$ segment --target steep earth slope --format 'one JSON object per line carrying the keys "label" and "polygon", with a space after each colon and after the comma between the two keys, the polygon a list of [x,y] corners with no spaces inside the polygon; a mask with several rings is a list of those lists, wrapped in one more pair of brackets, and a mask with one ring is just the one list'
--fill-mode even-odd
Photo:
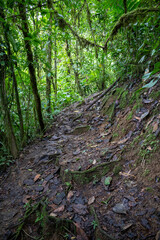
{"label": "steep earth slope", "polygon": [[141,87],[147,84],[135,80],[130,83],[119,82],[102,98],[89,108],[91,103],[99,96],[95,94],[80,103],[76,103],[65,109],[55,118],[52,128],[47,131],[44,136],[25,148],[13,166],[1,175],[0,196],[0,239],[76,239],[80,240],[91,239],[101,240],[112,239],[160,239],[160,156],[159,140],[160,132],[160,85],[159,81],[152,87]]}

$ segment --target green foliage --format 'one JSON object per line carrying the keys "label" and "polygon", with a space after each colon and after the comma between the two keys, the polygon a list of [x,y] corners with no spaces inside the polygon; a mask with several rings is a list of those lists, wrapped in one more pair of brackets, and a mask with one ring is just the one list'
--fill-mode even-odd
{"label": "green foliage", "polygon": [[115,166],[113,170],[114,175],[118,175],[121,170],[122,170],[122,166],[119,164]]}
{"label": "green foliage", "polygon": [[144,135],[144,140],[142,144],[141,143],[141,147],[139,153],[140,159],[139,159],[140,161],[144,159],[149,159],[152,154],[153,153],[158,149],[159,145],[159,140],[157,140],[156,136],[150,131],[148,132]]}
{"label": "green foliage", "polygon": [[[0,42],[0,65],[4,67],[5,77],[4,91],[6,94],[7,103],[14,133],[18,145],[20,149],[27,143],[40,135],[36,105],[33,92],[30,83],[30,76],[28,67],[31,63],[27,60],[25,40],[27,40],[31,47],[33,58],[33,65],[36,75],[36,80],[38,92],[40,96],[43,118],[46,126],[50,125],[55,115],[59,113],[61,109],[76,101],[83,101],[83,97],[88,95],[96,91],[104,89],[114,82],[119,76],[132,82],[132,79],[139,78],[144,75],[144,70],[149,69],[149,73],[146,77],[150,77],[159,72],[160,65],[159,54],[159,21],[160,17],[157,10],[151,12],[149,11],[158,8],[156,2],[149,0],[147,10],[145,0],[127,1],[127,14],[123,14],[126,11],[123,0],[113,1],[88,1],[89,15],[87,14],[87,10],[84,1],[66,1],[56,2],[50,7],[46,4],[40,7],[36,1],[26,1],[23,5],[27,13],[27,22],[29,31],[26,36],[23,36],[23,28],[19,13],[19,2],[5,0],[0,2],[0,29],[1,33]],[[116,90],[115,95],[120,97],[120,108],[124,108],[128,104],[132,104],[135,100],[137,107],[141,104],[140,93],[128,99],[128,91],[121,88]],[[13,78],[13,69],[14,71],[23,121],[24,138],[22,142],[20,130],[21,122],[18,110]],[[0,127],[7,136],[7,129],[5,121],[5,111],[1,111],[0,122]],[[112,104],[106,112],[111,120],[114,113],[114,104]],[[6,159],[6,154],[1,151],[0,154],[2,158],[1,164],[5,162],[9,164]],[[47,96],[47,78],[50,79],[50,90]],[[107,53],[104,50],[104,44],[107,40],[109,38]],[[10,151],[6,140],[1,140],[9,152]],[[154,81],[145,86],[150,88],[156,82]],[[2,106],[2,101],[0,101],[0,111]]]}
{"label": "green foliage", "polygon": [[121,96],[120,101],[119,107],[122,109],[127,106],[128,102],[128,97],[129,93],[127,90],[123,92]]}
{"label": "green foliage", "polygon": [[93,229],[95,230],[98,225],[96,221],[94,219],[91,224],[93,225]]}
{"label": "green foliage", "polygon": [[127,117],[127,119],[128,121],[132,119],[133,115],[133,111],[130,111],[130,112]]}

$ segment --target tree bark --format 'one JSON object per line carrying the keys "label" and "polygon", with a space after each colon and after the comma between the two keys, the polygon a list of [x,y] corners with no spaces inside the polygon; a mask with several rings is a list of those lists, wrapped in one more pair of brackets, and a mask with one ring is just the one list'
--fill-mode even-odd
{"label": "tree bark", "polygon": [[44,129],[44,124],[42,114],[41,106],[41,102],[40,97],[38,92],[36,75],[35,70],[35,68],[33,62],[33,54],[32,52],[30,40],[28,40],[29,33],[29,29],[27,21],[26,11],[25,8],[24,3],[19,3],[19,10],[22,21],[22,30],[24,38],[25,45],[27,56],[28,65],[30,76],[30,80],[32,89],[34,96],[36,107],[37,114],[40,127],[41,131],[45,130]]}
{"label": "tree bark", "polygon": [[127,0],[123,0],[124,9],[124,13],[127,13]]}
{"label": "tree bark", "polygon": [[75,77],[75,83],[80,94],[82,97],[83,93],[80,85],[79,78],[79,74],[77,70],[75,68],[71,54],[69,47],[69,44],[67,39],[66,41],[66,50],[68,58],[69,58],[70,64],[73,70]]}
{"label": "tree bark", "polygon": [[[6,60],[7,54],[6,56],[4,51],[0,46],[0,52],[4,54],[0,56],[0,103],[1,103],[4,114],[4,121],[8,143],[9,148],[12,155],[15,159],[18,155],[18,149],[15,136],[14,133],[11,121],[10,112],[8,108],[8,104],[6,95],[5,86],[5,76],[6,64]],[[1,64],[3,61],[5,64]],[[8,62],[8,59],[7,60]]]}
{"label": "tree bark", "polygon": [[52,11],[52,5],[51,0],[47,0],[47,4],[48,8],[50,11],[49,23],[49,27],[48,34],[49,34],[48,41],[49,42],[48,45],[47,56],[48,54],[47,58],[47,62],[49,66],[47,66],[46,79],[46,92],[47,106],[47,110],[48,116],[51,112],[51,84],[52,78],[51,74],[52,66],[52,20],[53,16]]}
{"label": "tree bark", "polygon": [[57,36],[56,27],[55,29],[55,33],[54,48],[54,72],[55,70],[54,75],[54,84],[55,90],[54,88],[55,92],[55,99],[57,99]]}
{"label": "tree bark", "polygon": [[[15,93],[16,102],[18,115],[20,124],[20,133],[21,143],[23,146],[24,140],[24,133],[23,118],[21,108],[19,96],[17,82],[15,73],[14,68],[14,66],[12,60],[12,54],[9,41],[7,33],[7,30],[5,25],[3,21],[2,26],[3,24],[4,36],[7,48],[8,58],[9,64],[11,69],[11,73],[13,80],[13,82]],[[5,16],[2,8],[1,7],[0,14],[0,15],[4,20],[5,22]],[[7,25],[8,30],[9,32],[9,25]]]}

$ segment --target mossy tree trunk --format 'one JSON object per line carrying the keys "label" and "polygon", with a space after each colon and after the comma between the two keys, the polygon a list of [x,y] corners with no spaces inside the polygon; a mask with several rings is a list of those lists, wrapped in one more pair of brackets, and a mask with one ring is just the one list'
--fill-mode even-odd
{"label": "mossy tree trunk", "polygon": [[51,8],[52,8],[52,5],[51,0],[48,0],[47,3],[48,8],[50,11],[49,23],[48,36],[49,34],[48,41],[47,58],[47,65],[48,63],[46,74],[46,92],[47,106],[47,110],[48,116],[50,116],[51,110],[51,85],[52,77],[51,73],[52,69],[52,20],[53,16]]}
{"label": "mossy tree trunk", "polygon": [[25,6],[25,2],[21,3],[19,3],[19,10],[22,22],[22,30],[24,38],[25,45],[25,49],[27,54],[28,66],[30,75],[30,79],[32,90],[33,91],[36,108],[38,119],[41,131],[45,130],[44,129],[44,124],[42,114],[41,106],[41,102],[40,97],[38,92],[36,75],[35,68],[33,62],[33,55],[31,47],[31,43],[29,39],[28,41],[29,33],[29,29],[27,21],[26,11]]}
{"label": "mossy tree trunk", "polygon": [[[79,92],[81,96],[83,96],[83,92],[81,86],[80,87],[79,73],[77,69],[78,69],[78,65],[76,70],[76,67],[75,69],[74,63],[72,58],[70,49],[69,42],[70,41],[66,40],[66,52],[70,62],[70,66],[72,67],[75,77],[75,85],[76,85]],[[78,58],[77,47],[76,45],[76,57]],[[77,60],[78,63],[78,59]]]}
{"label": "mossy tree trunk", "polygon": [[9,66],[10,68],[13,81],[14,91],[15,89],[15,94],[17,109],[20,125],[20,133],[21,143],[23,146],[24,142],[24,129],[23,118],[21,108],[19,96],[18,89],[17,81],[16,77],[13,63],[12,58],[12,54],[10,45],[8,37],[7,30],[9,33],[9,25],[7,24],[5,24],[5,16],[2,7],[0,11],[0,16],[3,18],[4,22],[1,24],[3,25],[4,37],[6,43],[7,49],[8,58]]}
{"label": "mossy tree trunk", "polygon": [[55,26],[55,32],[54,47],[54,87],[55,95],[55,99],[57,99],[57,89],[58,91],[57,82],[57,30]]}
{"label": "mossy tree trunk", "polygon": [[124,13],[127,13],[127,0],[123,0],[124,9]]}
{"label": "mossy tree trunk", "polygon": [[2,107],[2,111],[4,112],[4,121],[6,132],[6,136],[8,141],[8,145],[11,153],[14,158],[16,158],[18,155],[18,149],[15,136],[14,133],[11,120],[10,113],[8,106],[8,103],[6,95],[5,84],[6,66],[7,66],[8,58],[1,46],[0,47],[0,52],[4,54],[0,56],[0,103]]}

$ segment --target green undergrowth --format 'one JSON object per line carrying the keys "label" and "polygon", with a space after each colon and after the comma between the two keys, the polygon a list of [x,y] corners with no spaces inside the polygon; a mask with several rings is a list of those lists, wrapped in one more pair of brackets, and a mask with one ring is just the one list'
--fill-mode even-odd
{"label": "green undergrowth", "polygon": [[127,88],[124,84],[122,87],[118,87],[107,96],[104,99],[102,105],[102,109],[101,109],[103,114],[108,116],[109,120],[112,120],[114,116],[116,105],[116,101],[118,101],[118,108],[122,110],[126,108],[127,107],[132,107],[132,113],[129,115],[127,120],[131,120],[134,111],[141,108],[143,106],[141,96],[144,90],[135,90],[135,89],[129,92],[127,89]]}
{"label": "green undergrowth", "polygon": [[147,160],[150,162],[151,160],[152,154],[158,150],[159,146],[159,141],[154,134],[149,131],[144,135],[144,140],[142,142],[139,153],[139,161],[140,161],[145,158]]}
{"label": "green undergrowth", "polygon": [[158,150],[160,141],[157,138],[154,134],[153,134],[151,129],[149,129],[144,133],[135,137],[130,146],[131,149],[136,148],[137,148],[137,156],[138,154],[137,164],[142,162],[145,158],[145,162],[151,163],[150,162],[152,161],[152,157],[153,153],[154,153]]}
{"label": "green undergrowth", "polygon": [[[34,226],[34,229],[37,229],[36,237],[35,237],[28,235],[27,236],[31,238],[31,239],[44,240],[60,239],[64,239],[67,233],[69,232],[73,237],[75,233],[76,235],[76,228],[72,221],[68,219],[65,219],[56,217],[49,215],[47,209],[48,203],[46,199],[42,198],[39,202],[34,204],[30,201],[25,205],[25,211],[24,215],[20,220],[19,218],[19,223],[16,232],[11,236],[10,240],[15,240],[26,239],[26,231],[25,230],[29,223],[30,227]],[[60,235],[59,234],[63,237],[61,238],[56,238]]]}

